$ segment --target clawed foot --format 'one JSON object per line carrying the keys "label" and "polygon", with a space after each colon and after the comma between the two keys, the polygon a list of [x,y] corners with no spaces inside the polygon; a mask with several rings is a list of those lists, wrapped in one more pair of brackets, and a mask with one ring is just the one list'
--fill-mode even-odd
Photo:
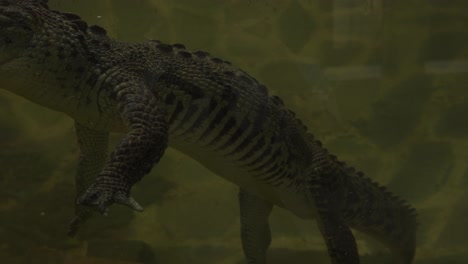
{"label": "clawed foot", "polygon": [[124,205],[129,207],[137,211],[143,211],[143,208],[128,194],[122,191],[114,191],[107,188],[103,188],[93,185],[78,199],[77,203],[81,205],[94,207],[102,214],[106,214],[109,206],[115,203]]}

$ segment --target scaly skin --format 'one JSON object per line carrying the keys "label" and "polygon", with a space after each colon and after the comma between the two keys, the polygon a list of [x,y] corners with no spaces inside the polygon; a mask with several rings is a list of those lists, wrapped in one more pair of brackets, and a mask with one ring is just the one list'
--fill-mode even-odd
{"label": "scaly skin", "polygon": [[[152,169],[169,145],[191,156],[212,171],[239,186],[242,245],[249,264],[266,264],[266,252],[271,240],[268,217],[274,205],[279,206],[305,219],[315,219],[323,235],[332,263],[348,264],[360,263],[355,240],[350,228],[354,228],[374,236],[394,251],[401,259],[402,263],[411,263],[414,255],[416,223],[414,210],[405,203],[328,153],[278,97],[269,95],[267,89],[246,73],[204,52],[188,52],[182,44],[169,45],[154,41],[138,44],[122,43],[108,37],[104,29],[97,26],[89,26],[76,15],[50,10],[44,0],[0,0],[0,87],[54,110],[63,112],[75,120],[77,137],[81,152],[76,179],[78,204],[75,217],[70,227],[70,235],[74,234],[95,208],[103,214],[111,204],[121,203],[141,212],[141,207],[130,195],[131,187]],[[107,155],[109,132],[124,132],[125,136],[117,147]]]}

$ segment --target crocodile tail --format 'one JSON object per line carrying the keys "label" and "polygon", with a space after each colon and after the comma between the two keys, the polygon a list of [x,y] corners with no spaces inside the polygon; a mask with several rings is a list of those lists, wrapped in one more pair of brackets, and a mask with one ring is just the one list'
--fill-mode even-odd
{"label": "crocodile tail", "polygon": [[416,244],[417,215],[415,209],[411,207],[403,200],[392,194],[383,187],[372,181],[361,173],[356,171],[352,168],[345,168],[347,187],[343,196],[343,202],[341,206],[344,217],[344,221],[351,227],[373,237],[389,248],[394,253],[401,258],[402,263],[407,264],[412,263],[414,257]]}

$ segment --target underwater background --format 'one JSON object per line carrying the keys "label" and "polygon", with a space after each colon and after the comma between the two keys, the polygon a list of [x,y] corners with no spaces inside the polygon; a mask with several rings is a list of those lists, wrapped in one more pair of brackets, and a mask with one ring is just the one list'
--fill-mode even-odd
{"label": "underwater background", "polygon": [[[51,8],[80,15],[87,23],[102,25],[115,39],[132,42],[158,39],[164,42],[185,44],[189,50],[203,50],[231,62],[249,73],[267,86],[272,94],[280,96],[332,153],[407,200],[418,210],[420,224],[415,264],[468,264],[468,75],[468,1],[460,0],[96,0],[49,0]],[[85,224],[76,239],[67,238],[66,232],[74,210],[74,176],[79,154],[72,120],[63,114],[51,111],[0,89],[0,263],[76,264],[80,263],[109,264],[161,263],[166,264],[199,263],[244,264],[239,231],[238,188],[208,171],[188,157],[170,149],[151,173],[132,189],[133,195],[146,209],[140,214],[115,205],[106,217],[97,215]],[[269,252],[269,264],[329,263],[324,244],[315,222],[302,220],[276,207],[270,219],[273,239]],[[361,234],[356,234],[363,263],[392,263],[385,248]],[[113,135],[114,145],[122,135]]]}

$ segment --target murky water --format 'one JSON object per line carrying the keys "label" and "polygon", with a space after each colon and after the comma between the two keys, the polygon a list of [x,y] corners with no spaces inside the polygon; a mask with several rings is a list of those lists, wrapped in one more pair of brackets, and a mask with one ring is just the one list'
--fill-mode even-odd
{"label": "murky water", "polygon": [[[468,122],[468,1],[420,0],[272,0],[50,0],[51,8],[78,14],[90,24],[98,24],[106,28],[111,36],[126,41],[157,39],[170,43],[183,43],[191,50],[203,50],[229,61],[248,72],[269,88],[272,94],[279,95],[331,152],[407,200],[418,210],[420,226],[415,264],[449,264],[468,263],[468,204]],[[0,263],[162,263],[166,264],[199,263],[244,264],[239,235],[239,218],[236,188],[174,150],[168,150],[158,166],[133,189],[134,195],[146,209],[142,214],[114,205],[107,217],[99,216],[88,222],[75,240],[66,237],[67,226],[73,214],[74,192],[73,181],[78,155],[72,119],[38,106],[1,90],[0,101]],[[271,217],[273,242],[269,254],[269,263],[329,263],[323,242],[314,222],[303,221],[280,209],[275,209]],[[359,247],[364,263],[388,263],[388,252],[374,241],[357,233]],[[113,143],[121,137],[115,134]]]}

